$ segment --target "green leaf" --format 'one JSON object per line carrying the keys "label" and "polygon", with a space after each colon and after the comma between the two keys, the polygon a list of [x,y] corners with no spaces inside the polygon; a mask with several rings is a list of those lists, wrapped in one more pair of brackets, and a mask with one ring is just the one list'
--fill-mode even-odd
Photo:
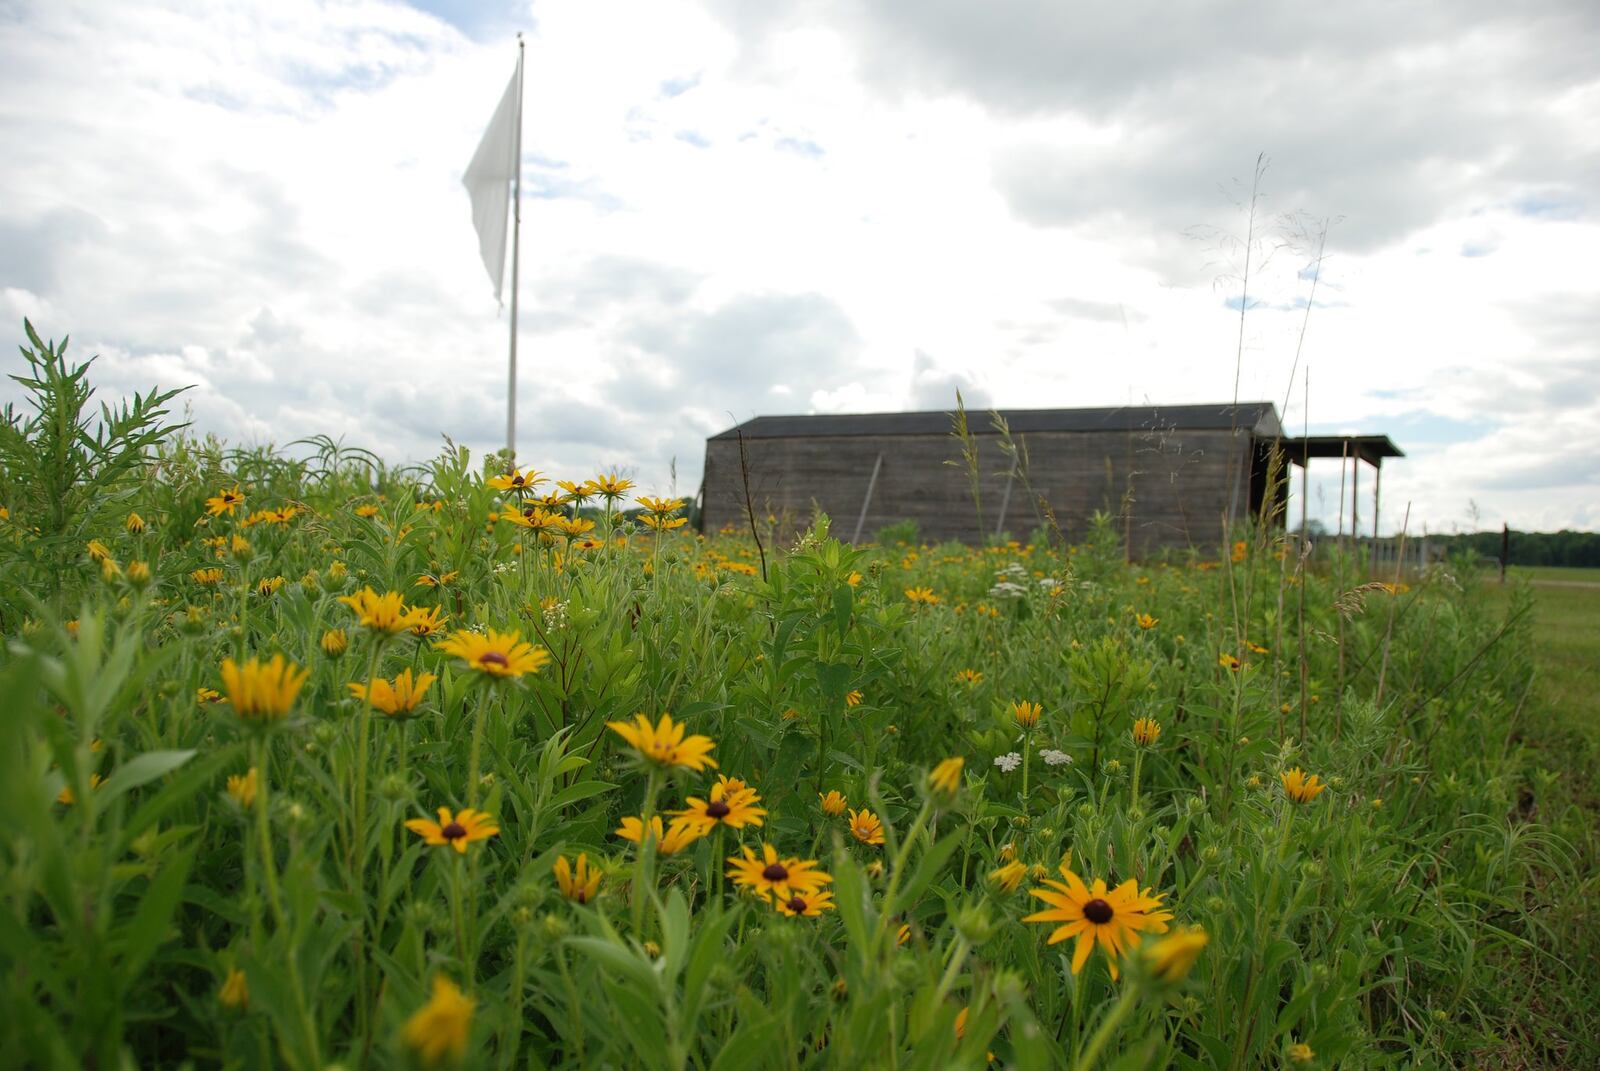
{"label": "green leaf", "polygon": [[147,889],[134,916],[125,928],[127,942],[120,967],[119,989],[125,992],[131,987],[156,949],[168,939],[168,929],[174,910],[179,902],[193,856],[192,850],[178,855],[166,864]]}
{"label": "green leaf", "polygon": [[146,752],[119,766],[111,775],[99,791],[103,803],[108,803],[129,791],[165,775],[186,763],[198,753],[192,750],[167,750]]}

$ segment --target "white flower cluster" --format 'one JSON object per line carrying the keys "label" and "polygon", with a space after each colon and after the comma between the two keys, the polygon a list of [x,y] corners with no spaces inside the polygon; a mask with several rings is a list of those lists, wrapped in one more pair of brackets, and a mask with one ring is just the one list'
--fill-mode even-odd
{"label": "white flower cluster", "polygon": [[565,628],[568,623],[568,601],[558,601],[542,609],[542,616],[546,629],[553,631],[558,631]]}
{"label": "white flower cluster", "polygon": [[1002,581],[992,586],[988,593],[991,598],[1006,599],[1022,598],[1027,595],[1028,589],[1021,585],[1008,581]]}
{"label": "white flower cluster", "polygon": [[1072,757],[1065,752],[1055,749],[1043,749],[1040,753],[1046,764],[1053,767],[1072,763]]}
{"label": "white flower cluster", "polygon": [[1022,756],[1014,751],[997,757],[993,761],[996,766],[1006,773],[1012,772],[1022,764]]}

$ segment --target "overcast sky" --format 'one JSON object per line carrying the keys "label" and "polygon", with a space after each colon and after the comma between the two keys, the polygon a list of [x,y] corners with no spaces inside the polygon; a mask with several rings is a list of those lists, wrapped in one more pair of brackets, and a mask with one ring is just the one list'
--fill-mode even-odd
{"label": "overcast sky", "polygon": [[[1600,7],[1590,0],[1563,3],[1115,4],[934,0],[792,4],[732,0],[345,1],[231,0],[225,4],[0,0],[0,333],[20,343],[22,318],[100,358],[103,391],[187,384],[195,425],[239,442],[280,442],[327,432],[401,462],[435,454],[444,435],[482,450],[503,439],[507,325],[479,259],[461,175],[515,66],[515,31],[527,32],[519,455],[566,478],[621,466],[652,491],[695,492],[707,436],[756,414],[949,408],[959,386],[970,406],[1031,407],[1227,402],[1234,397],[1246,253],[1250,260],[1237,397],[1275,402],[1294,431],[1388,433],[1408,455],[1383,469],[1384,530],[1396,528],[1409,501],[1413,529],[1600,527]],[[1310,512],[1331,522],[1338,509],[1338,462],[1314,468]],[[1257,156],[1263,154],[1253,243],[1245,242]]]}

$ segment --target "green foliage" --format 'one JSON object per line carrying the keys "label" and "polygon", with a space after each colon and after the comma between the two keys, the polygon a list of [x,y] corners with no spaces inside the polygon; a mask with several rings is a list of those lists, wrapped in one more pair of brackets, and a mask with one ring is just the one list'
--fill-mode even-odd
{"label": "green foliage", "polygon": [[[1533,657],[1527,591],[1509,598],[1444,565],[1405,579],[1410,587],[1346,589],[1350,561],[1311,569],[1261,536],[1235,559],[1128,566],[1109,516],[1080,545],[848,547],[832,537],[826,516],[761,571],[751,542],[643,529],[622,510],[563,514],[569,529],[536,532],[500,518],[519,501],[486,485],[482,465],[451,443],[424,468],[398,472],[329,439],[297,444],[294,455],[174,435],[145,441],[128,464],[75,506],[66,538],[38,520],[53,469],[7,465],[7,568],[54,569],[59,599],[11,603],[0,660],[0,1015],[0,1065],[404,1066],[418,1061],[412,1025],[442,977],[472,1000],[463,1063],[475,1067],[811,1068],[816,1067],[1071,1067],[1281,1068],[1305,1044],[1316,1066],[1593,1065],[1599,1031],[1577,945],[1594,887],[1585,811],[1550,803],[1556,778],[1528,736]],[[1071,969],[1075,940],[1046,943],[1056,925],[1025,921],[1064,864],[1087,880],[1131,881],[1210,940],[1186,980],[1164,979],[1138,954]],[[367,585],[446,618],[444,628],[514,630],[550,656],[538,672],[495,680],[419,636],[362,629],[344,599]],[[719,772],[757,789],[763,824],[717,827],[673,853],[617,837],[623,818],[666,817],[711,797]],[[765,845],[828,870],[832,904],[796,918],[734,884],[726,860]],[[308,674],[281,721],[245,720],[225,700],[221,662],[280,654]],[[717,771],[656,766],[606,726],[664,714],[713,742]],[[492,814],[498,833],[453,851],[406,828],[445,808]],[[349,688],[406,672],[432,675],[414,709],[389,717]],[[830,791],[882,821],[881,845],[821,808]],[[1279,782],[1291,766],[1319,775],[1327,790],[1297,804]],[[571,899],[557,881],[583,854],[600,884]],[[929,771],[951,756],[966,760],[956,793],[930,786]],[[208,512],[205,499],[238,482],[244,505]],[[86,540],[100,540],[115,570],[80,563]],[[1161,724],[1153,743],[1132,739],[1135,718]],[[1015,719],[1022,700],[1043,708],[1037,725]],[[1008,891],[1001,868],[1015,859],[1026,871]]]}

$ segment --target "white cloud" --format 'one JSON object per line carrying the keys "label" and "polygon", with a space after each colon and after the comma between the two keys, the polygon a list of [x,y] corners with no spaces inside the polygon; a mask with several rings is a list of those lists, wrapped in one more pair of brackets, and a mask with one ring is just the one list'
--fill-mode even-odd
{"label": "white cloud", "polygon": [[[1111,8],[1068,19],[1047,3],[808,5],[546,0],[529,16],[519,411],[524,460],[576,476],[615,463],[660,490],[675,457],[682,489],[693,490],[706,435],[757,412],[948,405],[958,385],[970,403],[1017,407],[1220,401],[1233,394],[1243,216],[1237,210],[1257,150],[1269,151],[1238,376],[1240,397],[1285,401],[1290,428],[1307,416],[1290,364],[1310,369],[1312,429],[1391,430],[1410,456],[1384,468],[1385,528],[1412,502],[1414,523],[1456,524],[1467,504],[1521,526],[1596,525],[1594,466],[1572,447],[1600,431],[1596,241],[1600,24],[1583,4],[1399,10],[1363,4],[1317,10],[1221,5],[1155,20]],[[101,353],[105,390],[184,384],[199,427],[250,442],[331,433],[400,461],[429,456],[444,433],[479,450],[496,447],[504,418],[506,322],[488,295],[459,179],[515,59],[508,39],[485,41],[487,14],[466,29],[395,2],[236,2],[200,18],[182,4],[79,2],[25,5],[0,20],[0,132],[10,155],[0,179],[0,314]],[[1307,246],[1284,213],[1338,216],[1308,321]],[[1318,466],[1311,507],[1331,522],[1338,485]]]}

